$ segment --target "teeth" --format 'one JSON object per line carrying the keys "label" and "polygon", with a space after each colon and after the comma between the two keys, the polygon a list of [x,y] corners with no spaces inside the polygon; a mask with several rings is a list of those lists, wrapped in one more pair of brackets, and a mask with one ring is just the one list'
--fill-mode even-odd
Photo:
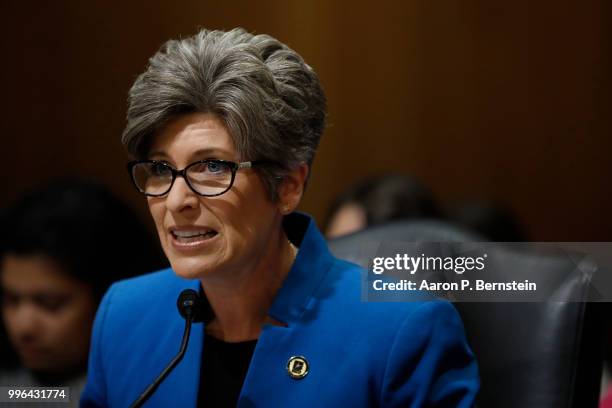
{"label": "teeth", "polygon": [[201,236],[210,235],[214,234],[214,231],[210,230],[203,230],[199,231],[173,231],[174,235],[180,238],[191,238]]}

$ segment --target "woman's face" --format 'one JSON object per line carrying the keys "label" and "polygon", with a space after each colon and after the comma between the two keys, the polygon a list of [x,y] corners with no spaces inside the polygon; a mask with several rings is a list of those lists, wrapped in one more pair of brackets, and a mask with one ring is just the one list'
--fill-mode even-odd
{"label": "woman's face", "polygon": [[[272,202],[259,176],[251,169],[237,170],[233,186],[223,195],[212,197],[199,196],[190,189],[183,178],[177,177],[169,193],[161,197],[148,197],[148,204],[158,232],[163,249],[174,270],[179,276],[189,279],[217,276],[225,276],[244,269],[255,267],[265,251],[265,246],[280,227],[281,216],[277,204]],[[206,113],[194,113],[181,116],[168,123],[155,138],[150,150],[149,158],[166,162],[175,168],[182,169],[196,161],[206,159],[221,159],[237,162],[244,161],[237,153],[227,128],[215,115]]]}
{"label": "woman's face", "polygon": [[0,261],[0,286],[3,292],[2,303],[2,313],[8,334],[19,355],[24,366],[38,373],[58,376],[78,372],[85,369],[89,347],[89,336],[97,305],[91,288],[86,284],[68,275],[58,263],[44,256],[6,254]]}

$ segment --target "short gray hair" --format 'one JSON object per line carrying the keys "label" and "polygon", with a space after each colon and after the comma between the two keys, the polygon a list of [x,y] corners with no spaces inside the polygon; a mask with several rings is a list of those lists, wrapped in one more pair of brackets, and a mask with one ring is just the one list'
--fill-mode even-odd
{"label": "short gray hair", "polygon": [[170,119],[182,114],[204,112],[216,114],[228,128],[239,154],[243,160],[268,160],[277,162],[280,166],[263,166],[258,169],[272,199],[277,201],[277,188],[281,178],[291,170],[303,163],[311,165],[325,125],[326,113],[326,98],[316,74],[296,52],[269,35],[252,35],[240,27],[227,32],[204,29],[190,38],[167,41],[150,60],[146,71],[137,78],[129,92],[127,122],[122,141],[131,155],[137,158],[145,158],[151,145],[153,137]]}

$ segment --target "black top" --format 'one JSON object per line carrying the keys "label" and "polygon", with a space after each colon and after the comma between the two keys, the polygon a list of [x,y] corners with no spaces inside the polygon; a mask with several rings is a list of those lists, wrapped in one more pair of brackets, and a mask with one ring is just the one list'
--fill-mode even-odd
{"label": "black top", "polygon": [[200,383],[198,399],[198,407],[215,408],[236,407],[240,393],[257,341],[255,340],[233,343],[226,342],[205,334],[200,377]]}

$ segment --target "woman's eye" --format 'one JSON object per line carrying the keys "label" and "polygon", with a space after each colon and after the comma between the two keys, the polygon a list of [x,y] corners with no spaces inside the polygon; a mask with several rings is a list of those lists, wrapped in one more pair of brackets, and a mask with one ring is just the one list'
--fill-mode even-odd
{"label": "woman's eye", "polygon": [[153,163],[151,167],[151,175],[155,176],[159,176],[161,177],[165,176],[169,173],[169,169],[164,165],[160,163]]}
{"label": "woman's eye", "polygon": [[50,312],[55,312],[61,309],[63,305],[63,303],[55,302],[45,302],[40,304],[41,307]]}
{"label": "woman's eye", "polygon": [[44,296],[39,296],[34,299],[37,304],[42,308],[50,312],[56,312],[63,308],[69,301],[68,297],[64,296],[46,296],[42,295]]}
{"label": "woman's eye", "polygon": [[208,166],[208,171],[212,173],[219,173],[224,171],[226,166],[223,165],[223,164],[215,162],[209,162],[207,168]]}
{"label": "woman's eye", "polygon": [[2,293],[1,295],[0,293],[1,304],[5,307],[12,307],[16,306],[19,302],[19,297],[16,295],[8,293]]}

